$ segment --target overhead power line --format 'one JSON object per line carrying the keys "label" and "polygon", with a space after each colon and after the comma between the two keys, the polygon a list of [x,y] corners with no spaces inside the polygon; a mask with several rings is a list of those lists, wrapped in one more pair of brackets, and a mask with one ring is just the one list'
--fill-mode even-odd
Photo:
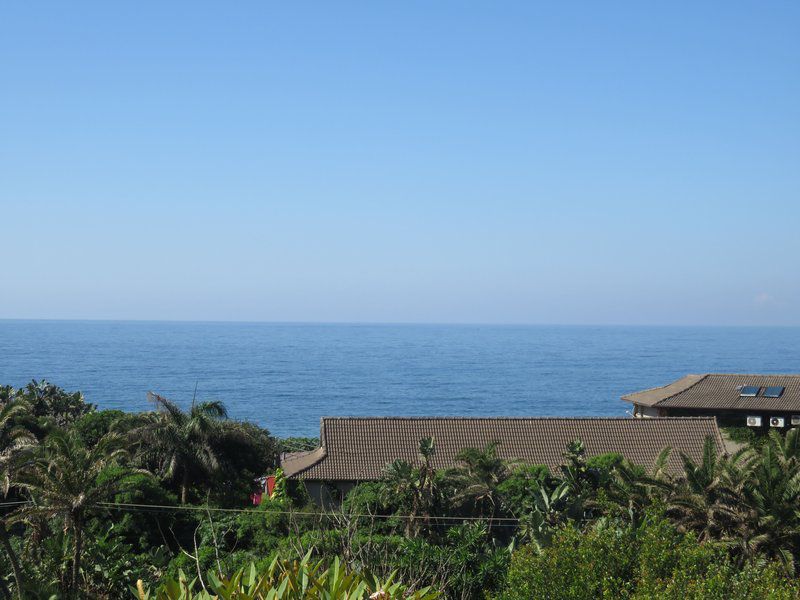
{"label": "overhead power line", "polygon": [[156,510],[205,512],[209,511],[240,514],[244,513],[259,514],[280,514],[294,516],[322,517],[335,518],[339,517],[377,519],[396,519],[423,520],[427,518],[434,521],[479,522],[486,522],[491,521],[495,523],[501,522],[517,524],[521,520],[516,517],[500,517],[436,516],[432,515],[428,517],[421,515],[395,514],[343,513],[279,510],[272,510],[268,512],[258,509],[213,507],[192,505],[166,505],[131,503],[99,502],[97,506],[110,509],[121,510]]}
{"label": "overhead power line", "polygon": [[[276,514],[301,517],[313,517],[335,519],[347,518],[354,519],[414,520],[421,521],[429,520],[434,524],[440,524],[444,522],[455,524],[467,522],[489,522],[497,526],[514,526],[520,523],[521,519],[514,517],[487,517],[422,515],[394,514],[344,513],[282,510],[271,510],[267,511],[259,509],[217,507],[190,505],[170,505],[134,503],[100,502],[93,505],[98,508],[134,512],[206,512],[244,514]],[[13,501],[0,503],[0,508],[35,504],[31,501]]]}

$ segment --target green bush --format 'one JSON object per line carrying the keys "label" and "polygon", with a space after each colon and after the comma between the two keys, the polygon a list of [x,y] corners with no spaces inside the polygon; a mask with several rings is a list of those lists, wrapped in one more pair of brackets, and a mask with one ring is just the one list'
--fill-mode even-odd
{"label": "green bush", "polygon": [[[610,452],[590,457],[587,460],[587,467],[596,470],[598,474],[598,482],[601,487],[606,487],[610,480],[612,471],[624,462],[624,458],[621,454],[614,452]],[[640,470],[644,473],[644,469]]]}
{"label": "green bush", "polygon": [[539,554],[533,546],[525,546],[516,552],[512,560],[505,591],[499,596],[504,600],[568,600],[607,598],[617,598],[626,596],[635,561],[635,551],[631,532],[609,528],[600,528],[584,534],[570,524],[559,531],[548,548]]}
{"label": "green bush", "polygon": [[297,515],[290,514],[285,503],[266,500],[256,509],[238,514],[236,518],[235,542],[238,547],[246,547],[256,554],[263,556],[272,556],[279,548],[283,540],[290,539],[315,527],[317,520],[310,516],[301,514]]}
{"label": "green bush", "polygon": [[520,513],[527,509],[530,499],[550,478],[549,468],[545,465],[519,465],[511,473],[498,487],[498,491],[507,509],[516,514]]}
{"label": "green bush", "polygon": [[754,600],[759,598],[787,599],[800,597],[800,590],[796,582],[783,576],[777,564],[747,563],[741,567],[731,560],[726,546],[720,543],[699,543],[692,534],[679,534],[671,524],[659,517],[653,517],[637,528],[601,522],[583,534],[573,525],[566,526],[555,535],[550,546],[540,553],[532,546],[523,547],[514,554],[503,591],[497,596],[498,600],[587,600],[601,598],[626,598],[640,600],[653,598],[681,600]]}
{"label": "green bush", "polygon": [[749,427],[737,426],[727,426],[722,428],[724,433],[731,441],[744,445],[750,445],[760,448],[766,440],[767,434],[762,430]]}
{"label": "green bush", "polygon": [[319,439],[315,437],[288,437],[278,439],[277,444],[279,452],[293,452],[308,451],[316,449],[319,445]]}
{"label": "green bush", "polygon": [[377,533],[387,534],[398,531],[402,531],[404,520],[388,516],[401,511],[400,505],[396,503],[391,504],[387,502],[387,498],[391,498],[391,495],[386,493],[386,486],[384,482],[377,481],[375,482],[367,482],[357,485],[345,496],[342,506],[343,513],[347,515],[369,515],[356,518],[359,525]]}

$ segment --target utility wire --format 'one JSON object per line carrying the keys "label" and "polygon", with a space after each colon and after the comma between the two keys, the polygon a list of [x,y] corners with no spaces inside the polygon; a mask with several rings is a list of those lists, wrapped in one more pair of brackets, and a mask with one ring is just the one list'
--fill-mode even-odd
{"label": "utility wire", "polygon": [[29,501],[6,501],[8,502],[4,502],[0,503],[0,508],[12,506],[15,506],[32,503]]}
{"label": "utility wire", "polygon": [[[217,512],[239,514],[273,514],[327,518],[347,517],[348,518],[416,520],[421,521],[427,519],[435,524],[439,524],[443,521],[455,524],[466,522],[486,522],[490,521],[496,526],[514,526],[520,523],[521,519],[514,517],[495,517],[490,519],[486,517],[432,516],[426,517],[419,515],[395,514],[341,513],[280,510],[271,510],[267,511],[256,509],[232,508],[189,505],[182,506],[134,503],[98,502],[94,506],[101,508],[131,512],[166,512],[175,511],[198,512]],[[0,508],[33,504],[33,501],[13,501],[0,503]]]}
{"label": "utility wire", "polygon": [[[359,513],[340,513],[278,510],[270,510],[268,513],[262,510],[203,506],[183,506],[127,503],[99,502],[96,506],[121,510],[135,510],[139,509],[148,510],[198,511],[205,512],[210,511],[232,513],[279,514],[299,516],[337,517],[342,516],[353,518],[407,519],[421,520],[425,517],[418,515],[379,514]],[[430,520],[463,521],[486,521],[519,523],[521,519],[514,517],[495,517],[490,519],[486,517],[433,516],[429,516]]]}

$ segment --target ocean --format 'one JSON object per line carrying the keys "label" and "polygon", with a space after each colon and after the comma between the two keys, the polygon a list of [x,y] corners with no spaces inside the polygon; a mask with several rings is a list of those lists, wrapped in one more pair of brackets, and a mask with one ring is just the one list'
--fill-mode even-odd
{"label": "ocean", "polygon": [[341,415],[576,416],[624,416],[630,407],[619,399],[622,394],[667,383],[687,373],[718,372],[771,373],[800,373],[800,328],[704,327],[289,324],[206,322],[20,321],[0,321],[0,383],[21,386],[33,378],[46,379],[66,389],[83,391],[87,400],[101,407],[134,411],[149,409],[145,394],[150,389],[188,407],[196,385],[198,398],[223,400],[232,417],[253,421],[279,436],[318,436],[320,417]]}

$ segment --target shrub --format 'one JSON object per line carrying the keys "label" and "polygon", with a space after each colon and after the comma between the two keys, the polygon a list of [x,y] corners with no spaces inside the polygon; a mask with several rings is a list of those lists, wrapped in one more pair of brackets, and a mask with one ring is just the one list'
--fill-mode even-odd
{"label": "shrub", "polygon": [[319,439],[315,437],[288,437],[278,439],[277,444],[279,452],[293,452],[308,451],[316,449],[319,445]]}
{"label": "shrub", "polygon": [[693,535],[679,533],[670,523],[659,517],[649,517],[639,528],[602,523],[583,534],[573,525],[565,526],[554,537],[551,545],[540,553],[532,546],[523,547],[514,554],[504,589],[497,599],[508,600],[626,598],[640,600],[652,598],[682,600],[755,600],[759,598],[787,599],[800,597],[797,583],[782,576],[778,565],[748,563],[740,567],[730,559],[726,546],[720,543],[699,543]]}
{"label": "shrub", "polygon": [[544,465],[521,465],[514,469],[508,477],[498,487],[498,491],[508,509],[517,515],[527,509],[530,499],[550,478],[550,473],[548,467]]}

